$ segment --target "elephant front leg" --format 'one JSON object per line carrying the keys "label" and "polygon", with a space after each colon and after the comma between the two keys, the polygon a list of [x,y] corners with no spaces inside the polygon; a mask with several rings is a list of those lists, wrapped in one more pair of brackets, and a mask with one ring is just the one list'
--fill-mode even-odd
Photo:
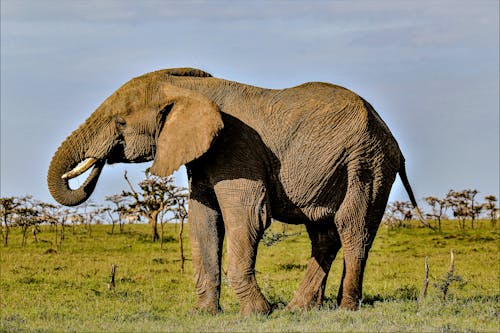
{"label": "elephant front leg", "polygon": [[215,209],[211,208],[206,202],[204,203],[194,199],[190,199],[189,206],[190,210],[189,214],[190,238],[197,296],[197,309],[211,313],[215,313],[221,311],[219,303],[221,279],[220,275],[221,267],[221,259],[224,230],[220,213]]}
{"label": "elephant front leg", "polygon": [[218,200],[220,204],[226,230],[228,273],[228,278],[231,286],[239,298],[241,315],[256,314],[267,314],[271,312],[271,307],[258,286],[255,276],[255,266],[258,244],[263,235],[265,229],[270,223],[270,219],[266,212],[267,208],[267,199],[265,189],[254,181],[239,181],[235,180],[227,184],[220,185],[215,188]]}
{"label": "elephant front leg", "polygon": [[304,277],[299,287],[290,303],[288,304],[287,309],[308,309],[315,306],[320,307],[323,301],[326,283],[329,271],[332,263],[340,247],[340,240],[333,221],[330,223],[312,224],[306,225],[309,236],[311,241],[312,251],[311,257]]}

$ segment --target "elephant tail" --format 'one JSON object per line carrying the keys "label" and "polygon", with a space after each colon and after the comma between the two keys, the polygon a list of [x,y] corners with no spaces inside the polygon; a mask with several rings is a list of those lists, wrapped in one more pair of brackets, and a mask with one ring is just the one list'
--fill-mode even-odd
{"label": "elephant tail", "polygon": [[401,160],[400,167],[398,172],[401,180],[406,191],[410,199],[412,205],[419,221],[427,227],[433,230],[435,230],[431,225],[427,223],[427,222],[423,216],[421,211],[419,208],[412,189],[407,176],[405,165],[405,160],[403,156],[401,156]]}

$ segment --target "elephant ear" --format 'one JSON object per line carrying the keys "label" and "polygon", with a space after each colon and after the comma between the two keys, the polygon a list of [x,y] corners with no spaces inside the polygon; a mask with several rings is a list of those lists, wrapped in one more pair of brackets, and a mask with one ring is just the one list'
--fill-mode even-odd
{"label": "elephant ear", "polygon": [[167,99],[166,106],[171,106],[170,111],[167,115],[157,139],[156,146],[156,153],[153,164],[150,170],[153,174],[164,177],[170,175],[182,165],[187,163],[203,155],[210,147],[212,143],[224,126],[218,106],[211,100],[197,92],[171,85],[165,85],[162,90]]}

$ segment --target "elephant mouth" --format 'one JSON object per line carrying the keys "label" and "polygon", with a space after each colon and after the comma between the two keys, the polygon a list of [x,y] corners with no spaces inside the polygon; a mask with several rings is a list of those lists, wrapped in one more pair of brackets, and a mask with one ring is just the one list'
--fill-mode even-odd
{"label": "elephant mouth", "polygon": [[120,144],[115,146],[109,153],[106,157],[106,163],[110,165],[120,163],[141,163],[153,161],[154,157],[156,148],[155,146],[151,146],[149,150],[145,149],[137,153],[132,152],[127,154],[126,149],[125,151],[125,146]]}

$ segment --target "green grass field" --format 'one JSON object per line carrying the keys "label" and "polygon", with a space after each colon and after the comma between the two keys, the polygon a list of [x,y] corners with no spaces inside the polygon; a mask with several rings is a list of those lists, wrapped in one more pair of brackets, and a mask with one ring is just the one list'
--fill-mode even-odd
{"label": "green grass field", "polygon": [[[364,300],[360,311],[354,312],[335,309],[335,299],[340,280],[342,252],[338,255],[329,277],[326,293],[327,299],[322,309],[291,313],[284,309],[303,276],[310,252],[310,245],[303,226],[287,226],[288,237],[272,246],[260,246],[257,264],[257,278],[264,294],[274,304],[275,310],[270,316],[240,317],[236,297],[224,279],[221,301],[224,313],[214,316],[192,311],[195,299],[191,262],[187,260],[185,273],[180,273],[175,225],[167,226],[164,249],[149,240],[149,227],[145,225],[126,225],[124,233],[110,234],[111,225],[93,226],[92,236],[82,227],[77,227],[74,235],[68,227],[65,239],[60,247],[51,243],[56,238],[48,226],[39,234],[37,243],[30,239],[25,247],[21,246],[20,230],[12,230],[8,246],[0,249],[1,259],[1,331],[105,331],[109,332],[162,331],[270,332],[274,331],[311,332],[333,331],[372,332],[432,331],[439,332],[500,332],[500,262],[499,258],[500,228],[492,228],[488,222],[483,222],[474,230],[458,231],[454,221],[446,222],[443,233],[437,233],[422,228],[380,229],[370,255],[364,282]],[[449,268],[450,252],[452,248],[455,254],[455,273],[463,280],[451,282],[446,300],[442,300],[440,285]],[[430,276],[428,295],[420,305],[417,300],[424,275],[424,259],[429,256]],[[116,288],[110,291],[107,286],[112,264],[116,264]],[[276,223],[271,227],[276,233],[281,232],[283,225]],[[186,239],[186,253],[190,259],[189,244]]]}

